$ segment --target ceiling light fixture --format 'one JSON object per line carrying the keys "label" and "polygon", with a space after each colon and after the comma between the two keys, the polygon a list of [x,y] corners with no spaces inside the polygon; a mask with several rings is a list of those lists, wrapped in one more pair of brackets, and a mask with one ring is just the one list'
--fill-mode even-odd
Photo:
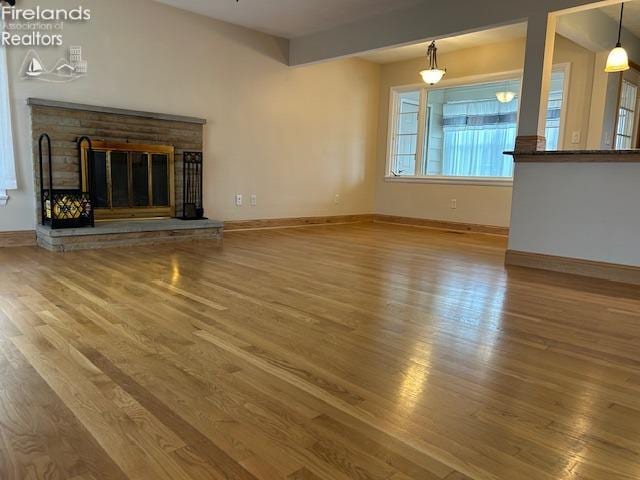
{"label": "ceiling light fixture", "polygon": [[515,98],[516,94],[515,92],[511,91],[499,91],[501,92],[496,92],[496,96],[497,100],[501,103],[509,103]]}
{"label": "ceiling light fixture", "polygon": [[424,82],[430,85],[434,85],[441,81],[446,73],[446,69],[439,69],[437,61],[437,50],[436,45],[434,40],[429,46],[427,52],[427,56],[429,63],[429,69],[421,71],[420,74]]}
{"label": "ceiling light fixture", "polygon": [[617,43],[615,47],[609,54],[604,72],[611,73],[624,71],[630,69],[629,65],[628,54],[621,44],[621,36],[623,20],[624,7],[624,3],[621,3],[620,18],[618,37]]}

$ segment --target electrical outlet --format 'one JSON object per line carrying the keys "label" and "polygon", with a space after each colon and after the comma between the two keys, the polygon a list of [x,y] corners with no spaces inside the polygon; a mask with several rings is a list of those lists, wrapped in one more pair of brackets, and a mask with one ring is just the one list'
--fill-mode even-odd
{"label": "electrical outlet", "polygon": [[340,202],[340,194],[335,194],[334,199],[334,204],[339,204]]}
{"label": "electrical outlet", "polygon": [[236,194],[235,197],[235,205],[239,207],[243,205],[243,198],[242,194]]}
{"label": "electrical outlet", "polygon": [[451,202],[450,208],[453,209],[457,209],[457,199],[452,199]]}
{"label": "electrical outlet", "polygon": [[250,198],[251,207],[252,206],[257,206],[257,196],[256,194],[252,194]]}

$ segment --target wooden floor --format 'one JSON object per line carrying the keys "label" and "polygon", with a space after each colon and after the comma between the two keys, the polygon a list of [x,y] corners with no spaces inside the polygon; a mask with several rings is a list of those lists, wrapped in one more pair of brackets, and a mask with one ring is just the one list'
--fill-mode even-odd
{"label": "wooden floor", "polygon": [[222,251],[209,242],[54,254],[31,247],[0,249],[0,479],[220,479],[361,480],[568,479],[583,480],[636,479],[640,477],[640,289],[523,269],[504,270],[504,238],[443,232],[400,226],[364,224],[228,233]]}

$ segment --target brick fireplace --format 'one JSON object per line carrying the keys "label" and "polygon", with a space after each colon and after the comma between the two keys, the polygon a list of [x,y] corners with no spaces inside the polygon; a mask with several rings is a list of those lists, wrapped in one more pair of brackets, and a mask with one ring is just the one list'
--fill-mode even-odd
{"label": "brick fireplace", "polygon": [[221,238],[222,226],[220,222],[205,221],[183,222],[166,218],[167,222],[140,221],[146,217],[176,217],[182,213],[183,185],[183,153],[202,151],[205,120],[198,118],[120,109],[31,98],[27,100],[31,113],[36,201],[36,218],[40,220],[40,185],[38,155],[38,138],[45,132],[51,137],[53,150],[52,160],[54,188],[65,189],[86,188],[86,149],[80,156],[76,139],[87,135],[95,143],[93,159],[95,171],[100,175],[98,187],[94,186],[93,192],[96,196],[96,220],[122,219],[107,226],[96,223],[96,228],[51,231],[41,225],[37,228],[39,245],[54,250],[66,250],[72,248],[95,248],[102,245],[101,240],[112,239],[119,245],[126,244],[149,243],[159,239],[177,239],[188,238],[192,232],[197,239],[210,235]]}
{"label": "brick fireplace", "polygon": [[[34,149],[34,172],[38,172],[37,157],[37,140],[42,133],[49,133],[53,142],[53,166],[56,188],[78,188],[80,169],[76,139],[85,135],[96,141],[124,144],[128,143],[164,146],[172,146],[174,150],[175,202],[176,211],[182,211],[182,155],[184,151],[201,151],[203,147],[203,128],[206,123],[205,119],[92,106],[30,98],[32,133]],[[36,193],[40,189],[38,175],[36,175]]]}

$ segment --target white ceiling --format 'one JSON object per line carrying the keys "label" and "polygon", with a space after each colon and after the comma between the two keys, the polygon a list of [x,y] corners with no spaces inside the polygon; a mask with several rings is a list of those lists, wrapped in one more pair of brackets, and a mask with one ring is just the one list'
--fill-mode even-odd
{"label": "white ceiling", "polygon": [[168,0],[156,0],[162,3],[256,30],[286,38],[293,38],[329,29],[374,15],[381,14],[422,3],[429,0],[238,0]]}
{"label": "white ceiling", "polygon": [[[625,3],[623,21],[623,26],[637,36],[640,37],[640,1],[630,1]],[[604,13],[619,23],[620,11],[620,5],[611,5],[601,9]]]}
{"label": "white ceiling", "polygon": [[[522,23],[456,36],[443,39],[437,41],[438,52],[439,54],[448,52],[521,38],[526,37],[526,24]],[[374,51],[358,55],[358,57],[375,63],[384,64],[407,60],[425,56],[427,47],[429,42],[422,43]]]}

